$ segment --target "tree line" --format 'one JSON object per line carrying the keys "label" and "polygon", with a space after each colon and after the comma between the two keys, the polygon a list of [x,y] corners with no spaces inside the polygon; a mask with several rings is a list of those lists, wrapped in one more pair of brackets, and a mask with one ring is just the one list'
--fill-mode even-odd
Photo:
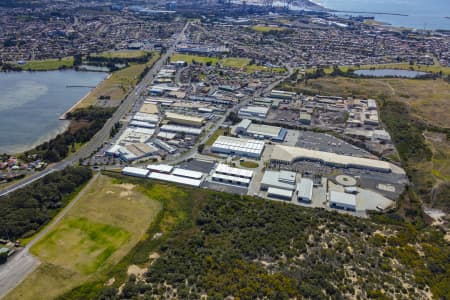
{"label": "tree line", "polygon": [[0,228],[0,238],[5,239],[14,240],[19,238],[28,237],[35,233],[52,219],[70,200],[70,195],[78,189],[92,177],[92,172],[89,168],[81,167],[67,167],[65,170],[54,172],[25,187],[20,189],[0,198],[0,220],[2,220],[2,224]]}

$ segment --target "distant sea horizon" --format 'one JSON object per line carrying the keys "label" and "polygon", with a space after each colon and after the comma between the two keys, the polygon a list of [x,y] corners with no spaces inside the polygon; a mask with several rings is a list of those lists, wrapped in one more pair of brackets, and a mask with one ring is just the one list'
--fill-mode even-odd
{"label": "distant sea horizon", "polygon": [[[310,0],[328,9],[339,11],[346,11],[338,14],[341,15],[353,15],[374,16],[376,21],[384,22],[397,27],[404,27],[418,29],[434,30],[438,29],[445,30],[450,30],[450,0],[430,0],[426,1],[420,0]],[[378,13],[403,14],[401,15],[373,14]],[[361,12],[368,12],[367,14],[359,13]]]}

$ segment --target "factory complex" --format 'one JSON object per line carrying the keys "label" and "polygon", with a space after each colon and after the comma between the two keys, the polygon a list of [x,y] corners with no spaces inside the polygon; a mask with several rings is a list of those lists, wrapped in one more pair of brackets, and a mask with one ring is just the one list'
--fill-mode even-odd
{"label": "factory complex", "polygon": [[[364,217],[367,210],[385,210],[394,205],[408,181],[403,168],[389,161],[381,159],[379,153],[394,153],[390,135],[380,125],[376,100],[345,98],[338,96],[307,96],[288,91],[272,89],[256,96],[255,92],[273,81],[273,76],[281,75],[255,73],[251,75],[224,68],[229,77],[219,77],[212,67],[175,60],[163,68],[126,118],[122,121],[124,125],[104,151],[106,156],[117,158],[127,165],[121,172],[126,175],[183,185],[264,198],[276,201],[284,201],[298,205],[337,210]],[[199,71],[209,80],[197,79]],[[337,134],[323,133],[331,130]]]}

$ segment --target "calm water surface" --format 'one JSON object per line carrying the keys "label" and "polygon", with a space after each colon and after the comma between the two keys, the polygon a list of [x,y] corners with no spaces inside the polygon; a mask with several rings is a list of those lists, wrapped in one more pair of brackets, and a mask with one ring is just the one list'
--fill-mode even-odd
{"label": "calm water surface", "polygon": [[450,17],[450,0],[363,0],[313,0],[318,3],[328,8],[337,10],[350,11],[377,12],[397,13],[409,16],[374,15],[376,20],[389,23],[395,26],[400,26],[419,29],[443,29],[450,30],[450,20],[444,17]]}
{"label": "calm water surface", "polygon": [[[37,72],[18,72],[0,73],[0,153],[15,153],[24,151],[52,138],[67,128],[69,122],[59,120],[60,116],[84,96],[107,76],[107,73],[95,72],[77,72],[73,70],[65,70],[61,71]],[[87,87],[67,87],[67,85],[83,85]]]}

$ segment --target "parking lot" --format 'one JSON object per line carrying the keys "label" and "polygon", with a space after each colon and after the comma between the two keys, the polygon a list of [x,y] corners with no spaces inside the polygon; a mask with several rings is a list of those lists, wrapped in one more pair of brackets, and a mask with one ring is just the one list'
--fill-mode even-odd
{"label": "parking lot", "polygon": [[374,157],[370,153],[362,149],[352,145],[329,134],[320,133],[309,131],[298,131],[299,135],[296,146],[319,151],[332,152],[338,154],[354,156],[365,157]]}

